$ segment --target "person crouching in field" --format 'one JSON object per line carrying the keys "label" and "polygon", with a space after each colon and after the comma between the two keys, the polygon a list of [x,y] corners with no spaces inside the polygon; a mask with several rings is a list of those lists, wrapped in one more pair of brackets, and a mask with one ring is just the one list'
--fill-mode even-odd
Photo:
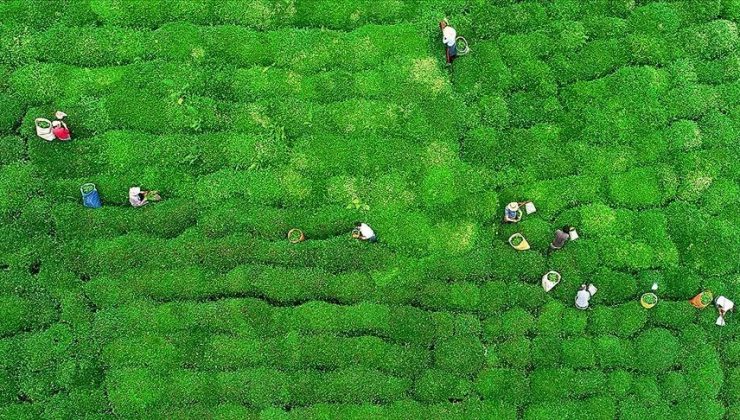
{"label": "person crouching in field", "polygon": [[597,292],[597,288],[592,284],[583,284],[578,291],[576,295],[575,306],[579,309],[583,310],[588,309],[590,300],[593,295]]}
{"label": "person crouching in field", "polygon": [[372,228],[368,225],[366,223],[356,222],[353,231],[352,236],[356,239],[370,242],[371,243],[377,242],[377,238]]}
{"label": "person crouching in field", "polygon": [[439,25],[443,35],[443,43],[446,49],[446,61],[448,65],[451,65],[454,60],[457,56],[456,39],[457,35],[456,31],[453,27],[449,26],[447,19],[443,19],[445,20],[440,21]]}
{"label": "person crouching in field", "polygon": [[130,204],[134,207],[141,207],[149,203],[149,201],[159,201],[161,198],[157,191],[144,191],[139,187],[131,187],[129,191],[129,200]]}
{"label": "person crouching in field", "polygon": [[570,237],[570,232],[574,229],[570,226],[566,225],[561,229],[556,230],[554,239],[550,245],[548,252],[561,249],[565,244]]}
{"label": "person crouching in field", "polygon": [[71,135],[70,131],[67,126],[64,122],[59,120],[52,121],[52,132],[57,139],[61,141],[67,141],[71,140]]}

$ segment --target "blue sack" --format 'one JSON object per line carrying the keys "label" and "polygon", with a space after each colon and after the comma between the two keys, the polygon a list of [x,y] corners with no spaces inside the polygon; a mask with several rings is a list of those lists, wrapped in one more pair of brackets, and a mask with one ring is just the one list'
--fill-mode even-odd
{"label": "blue sack", "polygon": [[102,207],[102,203],[99,195],[95,185],[91,183],[86,183],[81,186],[80,189],[82,196],[83,206],[91,208],[98,208]]}

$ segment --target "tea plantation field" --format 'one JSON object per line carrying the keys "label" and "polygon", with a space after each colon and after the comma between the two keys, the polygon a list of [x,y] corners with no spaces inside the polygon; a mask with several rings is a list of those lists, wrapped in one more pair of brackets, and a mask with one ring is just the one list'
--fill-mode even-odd
{"label": "tea plantation field", "polygon": [[[735,419],[740,418],[740,315],[729,313],[726,327],[715,326],[716,308],[696,309],[687,301],[704,289],[740,302],[740,0],[653,1],[641,0],[0,0],[0,418],[349,419]],[[57,109],[67,113],[73,141],[48,143],[35,136],[34,118],[50,118]],[[446,15],[472,51],[446,67],[439,22]],[[507,202],[532,200],[538,209],[515,225],[500,223]],[[159,190],[164,200],[138,209],[128,205],[130,186]],[[581,237],[558,251],[547,253],[556,228],[573,224]],[[99,210],[82,207],[80,184],[95,182],[104,204]],[[378,234],[378,244],[353,240],[349,233],[357,220],[368,222]],[[583,282],[598,286],[588,311],[574,308],[575,292]],[[562,273],[562,281],[547,294],[539,282],[549,269]],[[638,299],[657,282],[659,304],[646,311]],[[516,252],[506,241],[518,231],[530,242],[531,250]],[[302,229],[307,240],[292,245],[285,236],[292,227]]]}

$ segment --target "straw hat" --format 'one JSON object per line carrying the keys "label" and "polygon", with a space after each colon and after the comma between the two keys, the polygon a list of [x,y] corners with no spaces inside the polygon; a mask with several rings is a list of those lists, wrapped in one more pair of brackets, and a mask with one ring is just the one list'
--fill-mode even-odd
{"label": "straw hat", "polygon": [[507,205],[507,209],[508,209],[511,211],[515,212],[519,211],[519,204],[516,202],[512,202]]}

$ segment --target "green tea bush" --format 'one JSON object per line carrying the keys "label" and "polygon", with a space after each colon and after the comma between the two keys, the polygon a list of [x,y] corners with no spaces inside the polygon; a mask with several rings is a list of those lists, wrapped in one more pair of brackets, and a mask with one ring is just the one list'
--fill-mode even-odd
{"label": "green tea bush", "polygon": [[610,419],[616,417],[616,403],[614,399],[603,397],[595,397],[578,401],[569,401],[562,403],[541,403],[533,404],[527,408],[524,414],[524,418],[528,420],[545,419],[551,418],[556,415],[560,418],[568,418],[577,416],[581,413],[588,412],[590,416],[596,419]]}
{"label": "green tea bush", "polygon": [[522,337],[517,337],[508,340],[495,347],[496,354],[508,365],[518,369],[527,368],[531,363],[532,354],[531,351],[531,342],[529,339]]}
{"label": "green tea bush", "polygon": [[610,181],[609,188],[610,198],[618,205],[633,208],[641,208],[661,205],[674,196],[675,192],[673,188],[676,176],[670,168],[661,168],[660,171],[641,169],[635,169],[623,174],[619,174],[613,177]]}
{"label": "green tea bush", "polygon": [[596,364],[594,346],[590,340],[586,338],[577,338],[564,341],[562,345],[562,359],[563,365],[574,369],[585,368],[593,368]]}
{"label": "green tea bush", "polygon": [[467,337],[456,337],[435,343],[434,358],[435,366],[452,373],[464,376],[471,375],[480,370],[483,363],[483,355],[484,349],[480,342],[476,339]]}
{"label": "green tea bush", "polygon": [[602,369],[627,368],[632,367],[633,353],[633,346],[631,341],[625,339],[621,339],[614,336],[598,336],[593,341],[596,357],[598,364]]}
{"label": "green tea bush", "polygon": [[635,277],[622,273],[609,270],[598,270],[594,275],[593,281],[604,293],[600,293],[594,296],[595,301],[602,302],[610,305],[625,301],[635,296],[637,292]]}
{"label": "green tea bush", "polygon": [[5,315],[0,325],[0,336],[9,336],[27,330],[37,329],[50,324],[55,321],[58,315],[56,310],[40,309],[36,307],[53,304],[48,298],[39,297],[35,298],[27,298],[15,295],[5,295],[0,298],[0,307]]}
{"label": "green tea bush", "polygon": [[472,385],[469,380],[463,379],[453,373],[443,370],[429,369],[414,383],[414,393],[419,400],[425,402],[437,402],[449,400],[458,400],[463,399],[468,396],[471,392]]}
{"label": "green tea bush", "polygon": [[556,401],[563,398],[574,397],[584,397],[598,393],[599,388],[603,386],[605,382],[605,377],[601,372],[590,370],[586,370],[576,371],[571,369],[561,368],[559,369],[538,369],[532,372],[530,376],[531,387],[530,388],[534,401]]}
{"label": "green tea bush", "polygon": [[[539,26],[545,22],[547,18],[546,11],[542,5],[535,2],[523,2],[502,7],[494,5],[479,4],[474,10],[475,19],[472,26],[473,33],[479,38],[485,39],[494,37],[502,32],[507,33],[512,33],[521,32],[531,27],[535,27]],[[507,15],[511,19],[504,19]]]}
{"label": "green tea bush", "polygon": [[647,330],[638,336],[635,342],[635,350],[636,356],[634,360],[635,368],[642,371],[655,373],[667,370],[673,366],[677,361],[680,351],[680,345],[677,339],[668,331],[664,329],[656,328]]}
{"label": "green tea bush", "polygon": [[724,20],[716,20],[711,22],[701,24],[690,27],[685,30],[685,40],[688,51],[698,57],[705,59],[715,59],[730,55],[736,50],[738,37],[737,27],[736,22]]}
{"label": "green tea bush", "polygon": [[528,377],[518,371],[510,369],[485,369],[480,372],[475,383],[475,388],[478,394],[487,400],[498,400],[512,405],[521,406],[530,400]]}
{"label": "green tea bush", "polygon": [[689,307],[687,302],[678,302],[662,301],[650,313],[651,317],[650,321],[658,325],[675,330],[679,330],[684,326],[690,324],[695,320],[696,314],[691,311],[688,311]]}

